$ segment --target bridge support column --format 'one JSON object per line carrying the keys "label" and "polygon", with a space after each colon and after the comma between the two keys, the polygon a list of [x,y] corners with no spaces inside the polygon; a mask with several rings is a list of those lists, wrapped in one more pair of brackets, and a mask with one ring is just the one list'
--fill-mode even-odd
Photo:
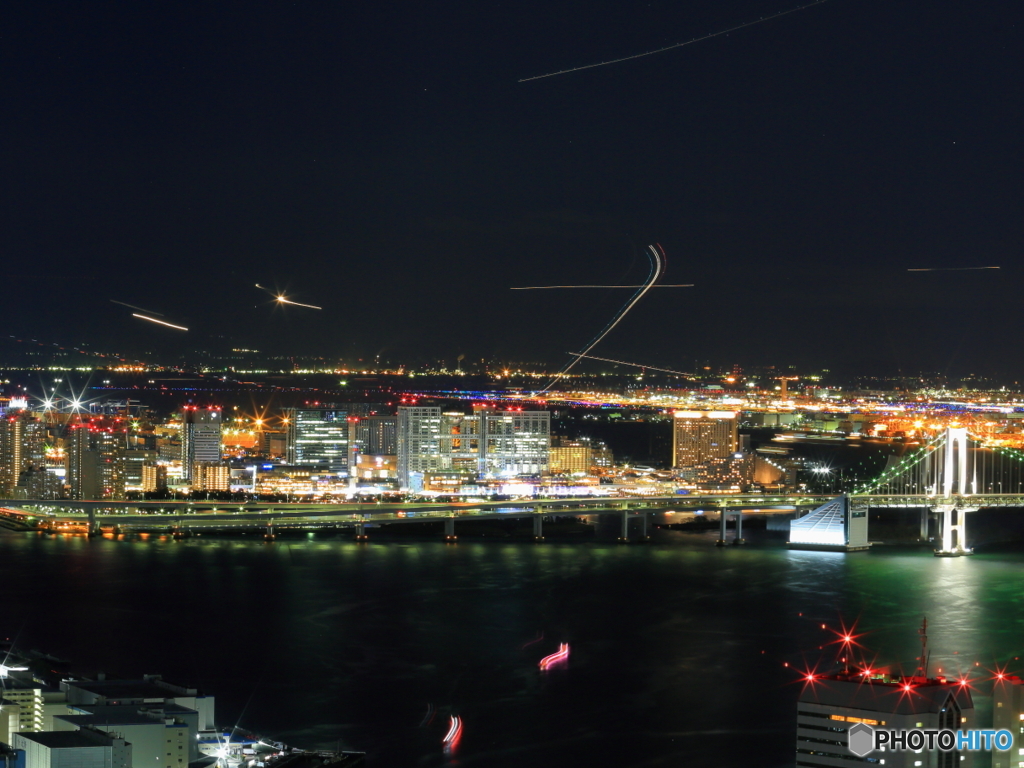
{"label": "bridge support column", "polygon": [[357,523],[355,527],[355,542],[364,542],[368,541],[368,537],[366,533],[366,527],[364,523]]}
{"label": "bridge support column", "polygon": [[619,540],[620,543],[628,543],[629,539],[628,527],[629,521],[629,512],[624,510],[621,514],[621,530]]}
{"label": "bridge support column", "polygon": [[87,536],[90,538],[96,537],[101,535],[101,529],[97,522],[96,517],[95,509],[91,507],[88,510],[88,515]]}
{"label": "bridge support column", "polygon": [[929,527],[930,509],[922,509],[920,516],[920,524],[919,539],[926,542],[929,538]]}
{"label": "bridge support column", "polygon": [[645,511],[640,514],[640,541],[649,541],[648,528],[648,512]]}
{"label": "bridge support column", "polygon": [[533,533],[534,541],[540,542],[544,540],[543,531],[543,517],[539,514],[535,514],[533,517]]}
{"label": "bridge support column", "polygon": [[728,511],[724,509],[720,513],[720,535],[719,539],[716,543],[716,546],[725,546],[727,543],[727,527]]}
{"label": "bridge support column", "polygon": [[444,524],[445,541],[448,543],[453,543],[457,540],[457,536],[455,535],[454,528],[455,518],[446,518]]}
{"label": "bridge support column", "polygon": [[733,542],[734,545],[741,545],[746,543],[743,537],[742,526],[742,511],[738,511],[735,516],[736,520],[736,533]]}
{"label": "bridge support column", "polygon": [[939,536],[940,548],[935,550],[935,556],[953,557],[972,554],[974,552],[965,546],[966,540],[966,521],[967,513],[978,508],[967,508],[954,505],[943,505],[936,508],[939,514]]}

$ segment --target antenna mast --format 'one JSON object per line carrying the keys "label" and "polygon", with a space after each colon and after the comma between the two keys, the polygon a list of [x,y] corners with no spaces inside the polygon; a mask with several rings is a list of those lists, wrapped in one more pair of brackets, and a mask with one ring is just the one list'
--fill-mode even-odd
{"label": "antenna mast", "polygon": [[919,661],[918,675],[927,678],[928,674],[927,627],[927,618],[923,616],[922,626],[918,631],[921,638],[921,643],[922,649]]}

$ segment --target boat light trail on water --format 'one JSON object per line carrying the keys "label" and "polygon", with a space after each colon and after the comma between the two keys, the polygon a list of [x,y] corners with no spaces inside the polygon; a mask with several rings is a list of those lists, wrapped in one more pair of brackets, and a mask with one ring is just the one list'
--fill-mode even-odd
{"label": "boat light trail on water", "polygon": [[[530,290],[553,289],[571,289],[594,288],[635,289],[645,287],[642,285],[554,285],[552,286],[541,286],[511,287],[510,290]],[[651,286],[655,288],[673,288],[694,287],[694,284],[673,284],[671,285],[665,285]]]}
{"label": "boat light trail on water", "polygon": [[113,303],[130,308],[145,312],[151,315],[155,315],[159,317],[163,317],[163,314],[140,307],[116,300],[109,300]]}
{"label": "boat light trail on water", "polygon": [[998,266],[984,266],[982,267],[963,267],[941,268],[915,268],[907,269],[908,272],[918,272],[941,271],[961,271],[984,270],[995,270],[1001,268]]}
{"label": "boat light trail on water", "polygon": [[580,353],[553,377],[547,385],[535,394],[542,394],[550,390],[557,381],[564,376],[605,337],[613,330],[638,301],[653,287],[661,275],[663,268],[664,251],[659,244],[649,245],[647,250],[652,260],[652,269],[647,281],[614,317],[600,334]]}
{"label": "boat light trail on water", "polygon": [[443,744],[447,747],[452,747],[457,743],[461,735],[462,729],[462,720],[457,716],[450,716],[450,728],[443,740]]}
{"label": "boat light trail on water", "polygon": [[611,359],[587,355],[582,355],[570,352],[569,355],[576,355],[581,358],[607,362],[629,366],[650,370],[664,372],[686,376],[687,373],[670,369],[665,369],[652,366]]}
{"label": "boat light trail on water", "polygon": [[827,0],[815,0],[815,1],[768,16],[720,31],[675,44],[641,53],[601,62],[567,69],[536,76],[519,79],[519,83],[527,82],[594,68],[601,67],[654,55],[690,45],[775,19],[829,1]]}
{"label": "boat light trail on water", "polygon": [[562,643],[559,647],[559,651],[543,658],[539,663],[539,668],[546,671],[551,668],[551,666],[567,659],[569,655],[569,643]]}
{"label": "boat light trail on water", "polygon": [[133,313],[133,317],[134,317],[165,326],[184,331],[188,331],[189,329],[182,326],[176,325],[153,318],[135,313]]}

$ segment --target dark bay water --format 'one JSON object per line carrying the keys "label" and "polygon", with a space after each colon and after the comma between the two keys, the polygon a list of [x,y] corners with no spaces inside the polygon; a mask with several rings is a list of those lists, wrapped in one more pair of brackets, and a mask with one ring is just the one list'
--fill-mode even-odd
{"label": "dark bay water", "polygon": [[[219,722],[238,724],[303,747],[344,745],[370,752],[372,766],[773,766],[793,765],[796,677],[792,668],[823,655],[817,648],[836,637],[819,625],[856,620],[873,657],[914,669],[921,615],[928,616],[934,668],[982,671],[1004,661],[1020,673],[1024,654],[1024,555],[1011,550],[958,559],[933,558],[928,551],[885,548],[857,555],[787,551],[779,539],[763,534],[746,548],[714,548],[715,534],[665,533],[649,546],[604,544],[380,543],[360,545],[334,540],[255,542],[209,539],[124,541],[54,538],[0,531],[1,635],[73,660],[77,666],[129,677],[153,672],[216,694]],[[441,744],[450,712],[464,717],[465,733],[454,755],[444,756]],[[567,665],[542,674],[536,664],[562,642],[572,644]],[[430,706],[436,714],[429,726],[422,724]]]}

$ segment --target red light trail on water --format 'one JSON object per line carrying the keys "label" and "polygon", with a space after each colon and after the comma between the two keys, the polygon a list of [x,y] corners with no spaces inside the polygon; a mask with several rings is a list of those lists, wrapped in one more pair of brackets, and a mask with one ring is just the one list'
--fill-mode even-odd
{"label": "red light trail on water", "polygon": [[544,671],[548,670],[554,665],[566,660],[569,655],[569,643],[562,643],[557,652],[543,658],[539,663],[539,668]]}

